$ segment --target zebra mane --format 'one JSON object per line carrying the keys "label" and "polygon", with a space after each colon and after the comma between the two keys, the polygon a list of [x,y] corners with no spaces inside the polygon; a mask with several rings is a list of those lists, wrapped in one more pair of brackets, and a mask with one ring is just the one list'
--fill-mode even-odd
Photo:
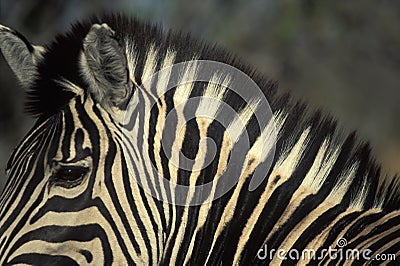
{"label": "zebra mane", "polygon": [[[316,190],[323,198],[335,189],[339,190],[345,182],[350,182],[345,190],[341,201],[349,205],[365,208],[381,208],[389,211],[398,208],[400,201],[400,182],[397,176],[391,178],[383,176],[379,167],[371,156],[371,150],[368,143],[361,143],[354,132],[346,136],[341,129],[338,129],[335,120],[328,115],[324,115],[319,111],[309,110],[306,104],[300,101],[295,101],[286,93],[278,93],[277,88],[277,83],[265,78],[233,55],[215,45],[211,45],[196,40],[189,35],[180,32],[176,33],[171,31],[164,32],[160,26],[140,22],[135,18],[129,18],[119,15],[107,15],[100,17],[93,17],[87,21],[74,24],[69,32],[63,35],[58,35],[52,43],[46,47],[46,52],[43,60],[38,67],[39,75],[27,95],[26,109],[30,114],[44,118],[50,116],[59,110],[74,97],[74,93],[65,89],[59,80],[66,80],[82,88],[87,92],[88,84],[79,71],[79,56],[82,50],[83,41],[93,23],[106,23],[115,31],[117,40],[130,40],[132,47],[136,51],[137,59],[134,71],[136,82],[140,84],[149,47],[153,45],[165,52],[169,49],[177,52],[175,63],[191,60],[195,53],[201,60],[210,60],[222,62],[241,70],[254,80],[263,91],[269,103],[274,114],[280,114],[285,117],[276,146],[276,153],[272,169],[279,164],[284,164],[284,158],[288,157],[307,132],[300,155],[295,161],[295,169],[291,174],[291,182],[300,184],[308,172],[315,171],[315,178],[310,180],[310,187],[322,186]],[[336,154],[337,160],[332,163],[329,174],[324,180],[316,179],[325,166],[314,166],[314,162],[319,155],[322,146],[329,153],[335,153],[335,147],[340,147]],[[260,132],[252,128],[249,133],[252,144]],[[157,66],[160,66],[164,54],[160,52],[157,56]],[[348,179],[348,173],[355,175],[352,179]],[[322,155],[322,162],[327,155]],[[292,187],[288,186],[288,194]],[[296,185],[292,184],[293,192]]]}
{"label": "zebra mane", "polygon": [[[200,59],[219,61],[233,66],[241,70],[248,75],[271,96],[276,93],[276,83],[265,78],[249,65],[243,62],[232,54],[216,45],[211,45],[195,39],[190,35],[182,32],[164,31],[161,26],[139,21],[136,17],[127,17],[120,15],[106,14],[102,16],[94,16],[85,21],[74,23],[68,32],[57,35],[51,43],[45,46],[44,60],[39,63],[37,79],[27,92],[27,99],[25,103],[25,109],[33,117],[48,116],[56,112],[72,98],[74,94],[65,89],[61,81],[66,80],[86,90],[89,86],[79,70],[79,62],[84,40],[92,25],[96,23],[106,23],[115,30],[116,38],[121,42],[127,38],[131,40],[137,53],[138,60],[135,70],[136,83],[142,84],[140,78],[143,71],[143,67],[149,47],[154,44],[162,50],[172,49],[178,52],[175,62],[181,62],[193,59],[194,54],[200,55]],[[159,54],[157,60],[161,61],[163,54]]]}

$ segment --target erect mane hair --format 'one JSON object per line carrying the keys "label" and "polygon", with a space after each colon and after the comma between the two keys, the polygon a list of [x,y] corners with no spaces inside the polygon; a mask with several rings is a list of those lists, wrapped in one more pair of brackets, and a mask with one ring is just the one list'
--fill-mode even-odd
{"label": "erect mane hair", "polygon": [[45,46],[46,50],[43,61],[38,65],[38,76],[34,83],[27,93],[27,99],[25,103],[25,110],[34,117],[47,116],[54,114],[72,98],[73,94],[66,91],[58,81],[65,79],[86,90],[88,85],[80,73],[79,61],[83,46],[83,41],[93,24],[99,24],[106,23],[115,31],[117,40],[122,43],[125,39],[129,39],[133,44],[138,55],[138,60],[134,70],[139,83],[149,46],[154,45],[162,52],[158,54],[158,63],[160,63],[164,54],[168,48],[177,52],[175,63],[193,60],[193,55],[197,55],[199,59],[219,61],[233,66],[241,70],[252,78],[270,97],[276,93],[276,83],[266,79],[250,66],[217,45],[210,45],[202,41],[197,40],[190,35],[182,32],[164,31],[160,25],[140,21],[135,17],[126,17],[122,15],[106,14],[102,16],[93,16],[87,20],[75,23],[71,27],[66,33],[58,34],[50,44]]}
{"label": "erect mane hair", "polygon": [[[339,145],[338,139],[342,140],[338,157],[327,178],[318,193],[321,199],[328,195],[336,185],[344,181],[343,175],[354,163],[358,164],[354,179],[342,201],[345,206],[356,200],[361,193],[366,198],[362,208],[373,208],[378,206],[387,211],[397,209],[400,203],[399,194],[399,177],[387,178],[381,175],[380,168],[370,156],[370,148],[368,143],[360,143],[354,133],[346,136],[337,129],[335,121],[328,115],[323,115],[318,111],[309,110],[306,104],[300,101],[293,101],[288,94],[278,94],[276,83],[265,78],[236,57],[215,45],[209,45],[201,41],[196,40],[187,34],[163,31],[160,26],[140,22],[135,18],[129,18],[119,15],[107,15],[100,17],[93,17],[87,21],[74,24],[66,34],[58,35],[52,43],[46,47],[44,58],[38,68],[39,73],[37,79],[28,92],[26,108],[29,113],[43,119],[57,113],[74,95],[57,82],[64,79],[73,83],[87,91],[88,85],[81,75],[79,68],[79,57],[82,50],[83,40],[94,23],[106,23],[115,31],[117,40],[123,44],[124,40],[128,39],[134,47],[138,55],[134,75],[140,80],[149,46],[154,45],[161,51],[157,54],[157,67],[161,64],[163,57],[168,48],[176,52],[175,63],[191,60],[195,54],[198,59],[222,62],[241,70],[254,80],[263,91],[274,113],[280,112],[287,115],[276,145],[277,152],[273,164],[293,148],[302,133],[309,128],[310,132],[310,140],[291,178],[292,185],[287,187],[289,191],[299,185],[314,161],[315,156],[325,139],[330,139],[329,149]],[[368,190],[363,192],[364,184],[368,185]],[[251,137],[255,136],[258,132],[252,132]]]}

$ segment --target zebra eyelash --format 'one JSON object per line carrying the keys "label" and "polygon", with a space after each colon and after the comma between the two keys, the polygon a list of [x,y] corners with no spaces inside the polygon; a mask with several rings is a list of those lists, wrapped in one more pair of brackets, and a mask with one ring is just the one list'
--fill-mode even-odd
{"label": "zebra eyelash", "polygon": [[68,165],[61,165],[57,166],[50,178],[50,184],[57,186],[60,186],[66,188],[72,188],[77,186],[80,185],[89,171],[89,167],[84,166]]}

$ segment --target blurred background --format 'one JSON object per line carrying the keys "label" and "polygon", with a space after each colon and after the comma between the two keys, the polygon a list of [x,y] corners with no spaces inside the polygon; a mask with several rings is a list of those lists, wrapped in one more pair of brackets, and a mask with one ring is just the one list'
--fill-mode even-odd
{"label": "blurred background", "polygon": [[[53,0],[0,0],[0,23],[16,29],[25,35],[32,43],[41,44],[49,42],[55,35],[68,29],[71,23],[102,11],[120,11],[153,22],[161,23],[165,27],[192,33],[196,37],[217,43],[238,55],[267,76],[280,82],[280,87],[307,101],[314,107],[322,107],[340,120],[342,126],[350,130],[357,129],[360,137],[371,142],[377,159],[388,173],[393,174],[400,171],[400,123],[397,117],[400,111],[400,1],[354,0],[350,1],[280,0],[215,1],[207,0],[196,1],[174,0],[167,1],[157,0],[93,0],[89,1],[73,0],[69,1]],[[0,190],[5,182],[4,169],[9,155],[32,125],[34,121],[23,113],[24,94],[1,56],[0,57]]]}

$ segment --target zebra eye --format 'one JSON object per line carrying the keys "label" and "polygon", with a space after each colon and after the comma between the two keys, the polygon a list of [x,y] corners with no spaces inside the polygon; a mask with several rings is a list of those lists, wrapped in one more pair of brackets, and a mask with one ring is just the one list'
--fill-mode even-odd
{"label": "zebra eye", "polygon": [[88,167],[76,166],[62,166],[53,174],[52,179],[53,183],[67,188],[71,188],[76,186],[80,184],[88,171]]}

